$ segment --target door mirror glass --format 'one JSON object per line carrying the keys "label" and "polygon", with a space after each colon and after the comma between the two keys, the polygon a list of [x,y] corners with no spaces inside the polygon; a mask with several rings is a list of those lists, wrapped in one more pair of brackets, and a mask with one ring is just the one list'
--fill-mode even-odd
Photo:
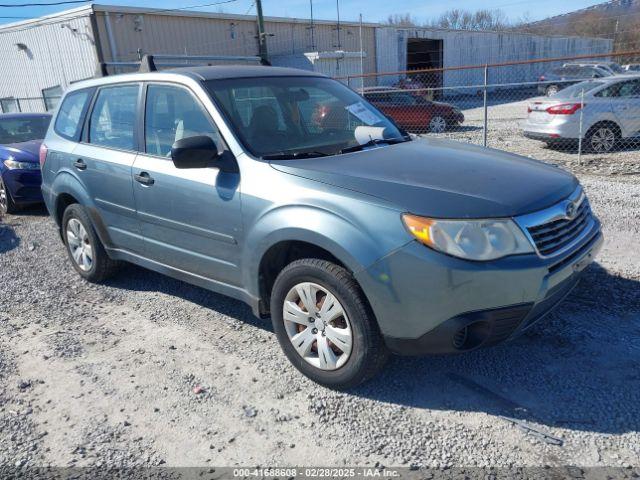
{"label": "door mirror glass", "polygon": [[179,169],[200,168],[204,168],[214,166],[216,162],[220,157],[216,143],[208,136],[202,135],[180,138],[172,145],[171,152],[171,157],[175,167]]}

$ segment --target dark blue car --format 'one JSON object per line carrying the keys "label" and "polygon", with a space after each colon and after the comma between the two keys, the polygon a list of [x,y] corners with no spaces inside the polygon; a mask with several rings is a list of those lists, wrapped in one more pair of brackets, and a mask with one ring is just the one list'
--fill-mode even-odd
{"label": "dark blue car", "polygon": [[51,118],[49,114],[20,113],[0,115],[0,214],[14,212],[21,206],[29,205],[42,202],[41,185],[41,174],[39,160],[39,151],[42,140],[46,134]]}

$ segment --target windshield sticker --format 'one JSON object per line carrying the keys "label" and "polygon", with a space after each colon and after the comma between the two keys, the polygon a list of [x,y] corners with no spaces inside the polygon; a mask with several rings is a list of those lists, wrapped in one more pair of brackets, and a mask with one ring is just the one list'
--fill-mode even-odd
{"label": "windshield sticker", "polygon": [[372,112],[361,102],[358,102],[345,107],[348,111],[359,119],[363,122],[368,125],[373,125],[379,123],[380,119]]}

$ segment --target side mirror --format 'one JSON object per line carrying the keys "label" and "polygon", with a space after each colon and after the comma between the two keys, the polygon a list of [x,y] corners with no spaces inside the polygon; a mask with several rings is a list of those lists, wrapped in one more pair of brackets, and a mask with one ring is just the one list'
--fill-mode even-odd
{"label": "side mirror", "polygon": [[171,149],[171,157],[175,167],[179,169],[202,168],[211,167],[220,156],[217,147],[212,139],[207,136],[193,136],[180,139],[175,142]]}

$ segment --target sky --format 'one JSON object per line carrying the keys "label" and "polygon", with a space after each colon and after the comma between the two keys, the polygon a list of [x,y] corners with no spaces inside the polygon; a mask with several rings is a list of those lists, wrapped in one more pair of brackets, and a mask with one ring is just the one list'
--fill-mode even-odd
{"label": "sky", "polygon": [[[391,14],[410,13],[417,21],[426,21],[436,18],[449,9],[456,8],[474,11],[482,8],[502,10],[510,19],[517,20],[527,15],[532,21],[590,6],[601,2],[590,0],[564,0],[560,2],[556,0],[491,0],[487,1],[471,0],[441,1],[429,0],[340,0],[340,19],[345,20],[357,20],[361,13],[365,22],[377,22],[385,20]],[[155,8],[182,8],[225,1],[225,3],[190,9],[196,10],[231,13],[255,14],[254,0],[164,0],[145,1],[125,0],[106,0],[94,2],[101,4],[111,4]],[[310,1],[313,1],[314,19],[336,19],[336,0],[262,0],[264,16],[279,16],[308,18],[310,11]],[[0,7],[0,24],[18,21],[24,18],[31,18],[76,7],[83,4],[71,4],[52,7]],[[2,0],[2,4],[51,3],[57,0]]]}

